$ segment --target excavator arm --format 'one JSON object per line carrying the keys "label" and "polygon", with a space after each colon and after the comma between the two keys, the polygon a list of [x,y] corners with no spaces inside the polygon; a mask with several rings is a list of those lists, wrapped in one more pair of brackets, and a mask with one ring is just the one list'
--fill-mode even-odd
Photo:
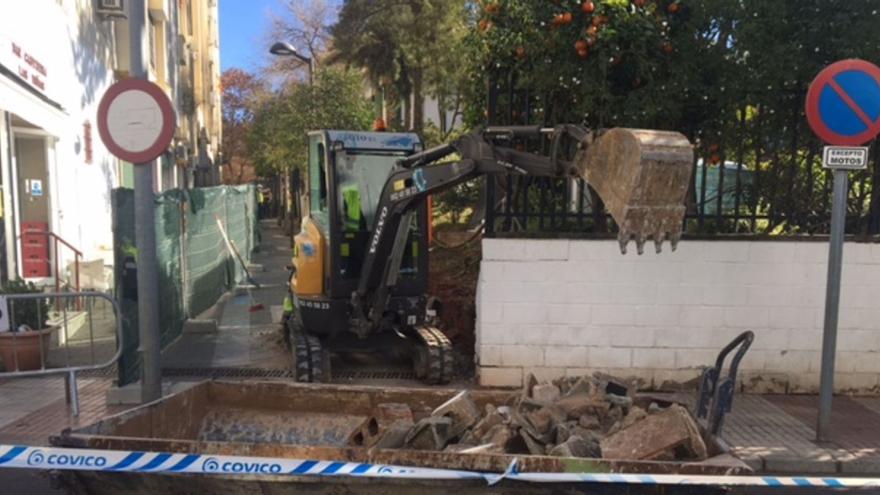
{"label": "excavator arm", "polygon": [[[420,152],[399,161],[383,187],[372,228],[372,234],[362,266],[358,287],[352,295],[352,327],[362,337],[381,325],[390,291],[396,284],[402,258],[416,208],[430,195],[435,194],[484,174],[507,173],[536,176],[583,178],[591,185],[605,204],[619,228],[618,240],[624,254],[629,241],[634,239],[640,255],[647,240],[652,238],[659,253],[663,240],[669,240],[674,250],[680,237],[685,211],[684,200],[689,185],[693,159],[692,147],[684,136],[676,132],[622,129],[595,132],[578,125],[563,125],[553,128],[527,126],[491,127],[462,136],[455,142]],[[517,150],[509,145],[513,139],[550,137],[549,154],[545,156]],[[455,161],[441,161],[457,154]]]}

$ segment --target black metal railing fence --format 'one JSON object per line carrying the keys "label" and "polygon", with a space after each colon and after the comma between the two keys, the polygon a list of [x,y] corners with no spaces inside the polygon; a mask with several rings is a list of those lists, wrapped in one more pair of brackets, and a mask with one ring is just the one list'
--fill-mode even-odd
{"label": "black metal railing fence", "polygon": [[[804,90],[789,90],[772,93],[757,91],[738,95],[736,110],[694,125],[675,124],[695,145],[694,171],[687,199],[686,235],[724,235],[785,237],[828,234],[830,219],[831,173],[821,168],[822,146],[808,127],[803,112]],[[488,236],[532,235],[601,236],[614,232],[613,222],[605,212],[600,200],[581,180],[526,177],[511,174],[486,181],[486,232]],[[514,75],[490,80],[487,104],[487,123],[491,125],[551,125],[574,120],[566,113],[565,102],[517,87]],[[872,143],[868,169],[851,174],[846,233],[868,241],[880,233],[880,188],[873,187],[880,182],[880,148]],[[541,142],[515,142],[516,146],[538,150],[546,144]],[[651,122],[652,128],[669,129],[669,122]],[[608,122],[603,126],[611,127],[622,123]]]}

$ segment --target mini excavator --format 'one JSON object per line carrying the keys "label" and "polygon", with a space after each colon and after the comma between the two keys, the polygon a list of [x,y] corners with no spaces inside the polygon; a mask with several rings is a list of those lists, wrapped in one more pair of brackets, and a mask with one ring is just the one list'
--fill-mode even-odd
{"label": "mini excavator", "polygon": [[[512,174],[551,177],[583,178],[601,198],[617,226],[621,250],[624,255],[631,240],[641,255],[647,242],[653,241],[658,253],[667,239],[674,250],[680,239],[693,160],[693,147],[682,134],[675,132],[618,128],[596,131],[577,125],[561,125],[551,128],[528,126],[489,127],[466,134],[452,143],[425,150],[419,136],[412,133],[363,132],[324,130],[309,133],[308,168],[308,211],[295,238],[288,297],[285,301],[284,324],[292,352],[296,380],[316,383],[330,379],[330,354],[354,352],[405,352],[412,361],[417,377],[431,384],[449,383],[456,371],[450,340],[434,325],[434,312],[427,296],[428,278],[427,197],[485,174]],[[541,154],[518,150],[512,144],[518,140],[544,141],[549,152]]]}

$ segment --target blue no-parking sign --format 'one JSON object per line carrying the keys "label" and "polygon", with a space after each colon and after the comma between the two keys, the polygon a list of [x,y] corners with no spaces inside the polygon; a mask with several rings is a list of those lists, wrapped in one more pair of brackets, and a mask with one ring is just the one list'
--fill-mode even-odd
{"label": "blue no-parking sign", "polygon": [[819,73],[809,88],[806,104],[806,115],[811,128],[822,140],[831,145],[854,146],[863,144],[875,138],[880,132],[880,68],[864,60],[852,59],[834,63]]}

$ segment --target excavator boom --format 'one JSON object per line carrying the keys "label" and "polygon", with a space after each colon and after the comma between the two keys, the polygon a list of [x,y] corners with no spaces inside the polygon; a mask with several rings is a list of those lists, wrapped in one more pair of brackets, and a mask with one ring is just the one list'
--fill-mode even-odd
{"label": "excavator boom", "polygon": [[[618,225],[621,250],[625,254],[628,241],[635,239],[640,255],[647,240],[652,239],[659,253],[664,240],[669,240],[674,250],[680,238],[685,212],[685,197],[689,186],[693,161],[693,147],[681,133],[618,128],[596,133],[578,125],[562,125],[546,129],[530,126],[492,127],[462,136],[456,142],[420,152],[401,160],[388,178],[381,194],[367,255],[362,265],[358,288],[352,295],[352,317],[356,334],[365,335],[379,325],[390,289],[396,284],[400,261],[399,254],[411,226],[410,213],[427,197],[483,174],[506,173],[539,176],[583,178],[597,193]],[[509,146],[514,138],[539,138],[549,135],[551,140],[549,157],[519,150]],[[460,158],[456,161],[439,162],[455,153]],[[575,150],[572,157],[565,150]]]}

